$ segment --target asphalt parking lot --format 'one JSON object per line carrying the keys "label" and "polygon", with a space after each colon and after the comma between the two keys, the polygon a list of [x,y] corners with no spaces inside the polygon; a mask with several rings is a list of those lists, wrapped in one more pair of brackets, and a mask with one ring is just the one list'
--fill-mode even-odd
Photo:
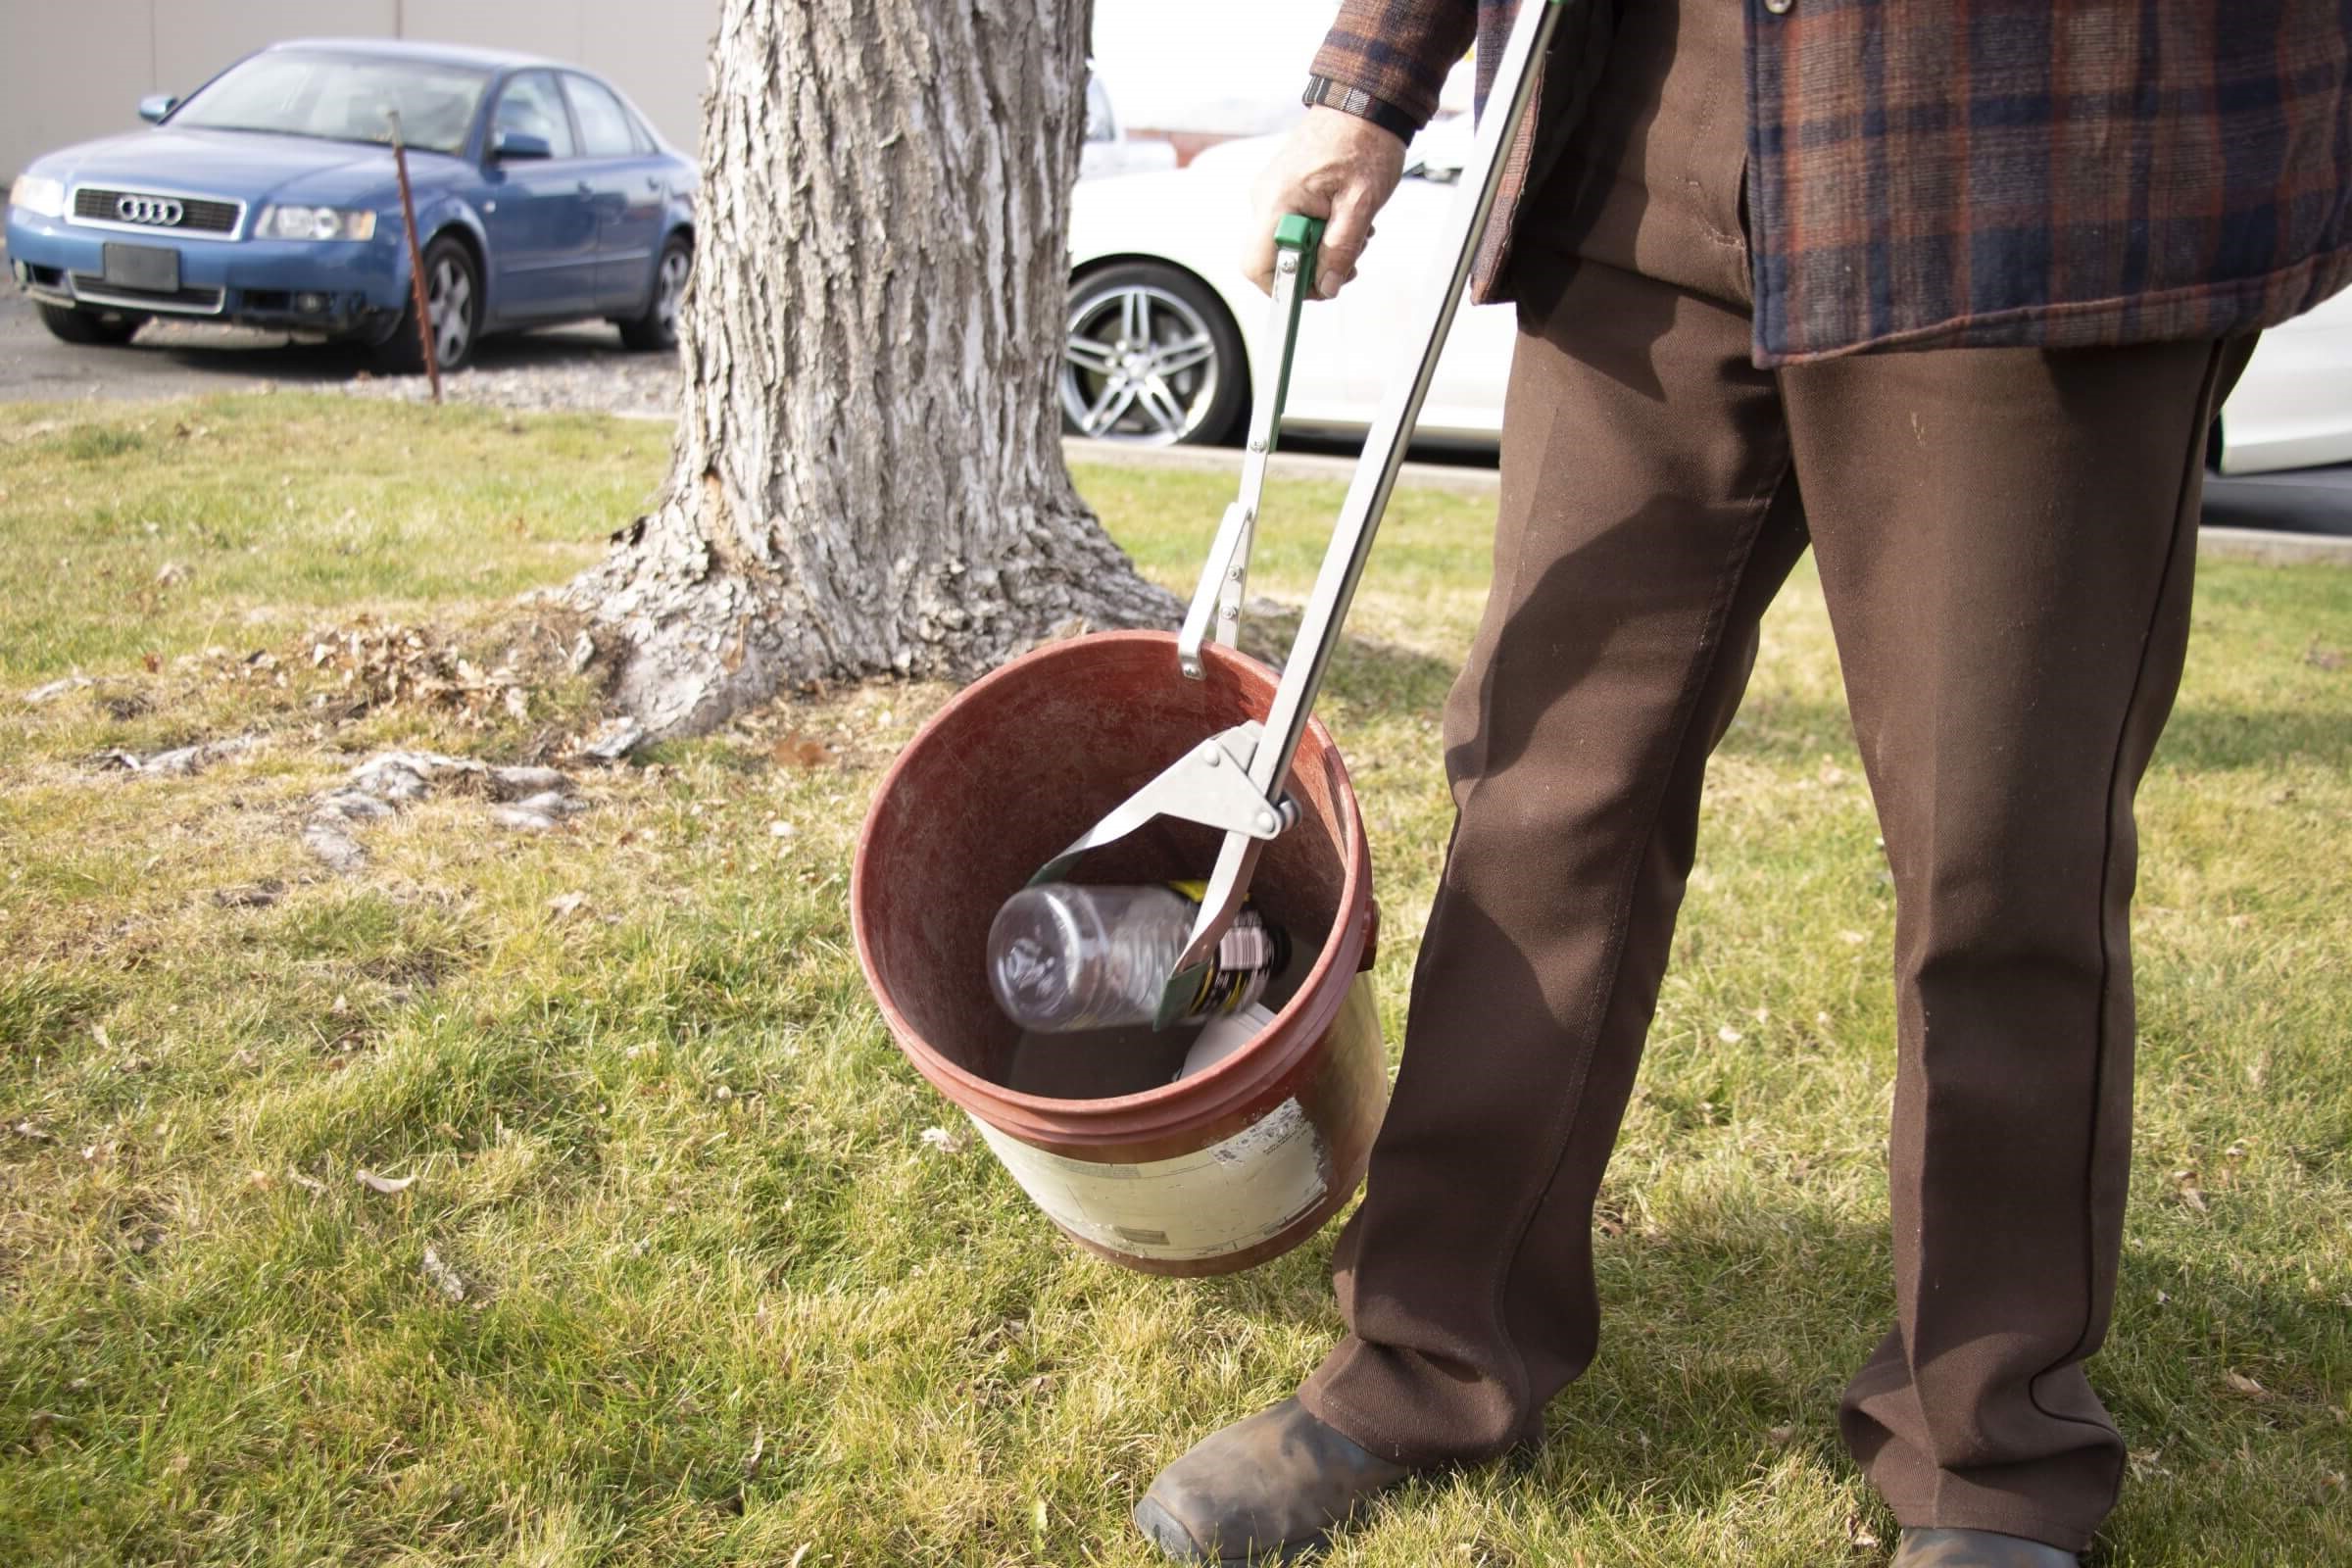
{"label": "asphalt parking lot", "polygon": [[[64,344],[49,336],[29,302],[0,278],[0,401],[159,400],[276,385],[325,390],[369,380],[373,373],[368,354],[352,347],[294,343],[282,335],[193,322],[154,321],[126,348],[90,348]],[[457,396],[525,409],[578,408],[662,417],[673,397],[661,358],[625,352],[613,328],[593,323],[484,340]],[[2204,518],[2207,528],[2266,531],[2352,540],[2352,466],[2208,479]],[[1414,454],[1446,465],[1492,468],[1492,456],[1440,452]],[[1347,457],[1345,444],[1285,442],[1329,456]],[[369,389],[399,394],[417,390],[392,385]]]}

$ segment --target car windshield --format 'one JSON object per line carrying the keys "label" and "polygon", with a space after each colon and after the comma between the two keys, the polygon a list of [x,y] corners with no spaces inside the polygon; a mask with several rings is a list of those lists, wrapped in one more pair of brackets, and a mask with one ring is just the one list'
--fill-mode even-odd
{"label": "car windshield", "polygon": [[269,132],[345,141],[389,142],[388,111],[398,110],[404,141],[412,146],[450,154],[463,151],[490,74],[448,64],[319,53],[273,51],[248,59],[214,81],[170,118],[174,126]]}

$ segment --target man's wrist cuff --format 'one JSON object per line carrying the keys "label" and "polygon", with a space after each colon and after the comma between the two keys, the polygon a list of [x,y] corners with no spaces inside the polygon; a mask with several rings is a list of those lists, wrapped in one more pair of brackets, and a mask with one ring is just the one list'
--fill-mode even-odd
{"label": "man's wrist cuff", "polygon": [[1301,101],[1306,107],[1327,107],[1366,120],[1407,141],[1420,129],[1420,123],[1400,108],[1360,89],[1329,77],[1317,75],[1310,77]]}

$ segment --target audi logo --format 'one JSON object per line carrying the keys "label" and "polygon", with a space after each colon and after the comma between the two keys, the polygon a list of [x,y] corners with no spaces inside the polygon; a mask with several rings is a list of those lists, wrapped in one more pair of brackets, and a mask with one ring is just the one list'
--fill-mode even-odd
{"label": "audi logo", "polygon": [[154,226],[177,226],[183,221],[184,208],[181,202],[170,198],[136,195],[122,195],[116,203],[117,217],[123,221]]}

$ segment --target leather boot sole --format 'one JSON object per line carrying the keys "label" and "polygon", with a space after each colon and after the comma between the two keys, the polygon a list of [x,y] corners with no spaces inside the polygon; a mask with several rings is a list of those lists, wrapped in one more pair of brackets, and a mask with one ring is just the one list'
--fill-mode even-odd
{"label": "leather boot sole", "polygon": [[1266,1564],[1287,1564],[1301,1561],[1329,1548],[1329,1534],[1321,1534],[1244,1556],[1209,1556],[1182,1526],[1153,1499],[1148,1496],[1136,1502],[1131,1516],[1139,1531],[1173,1561],[1212,1565],[1216,1568],[1252,1568]]}

